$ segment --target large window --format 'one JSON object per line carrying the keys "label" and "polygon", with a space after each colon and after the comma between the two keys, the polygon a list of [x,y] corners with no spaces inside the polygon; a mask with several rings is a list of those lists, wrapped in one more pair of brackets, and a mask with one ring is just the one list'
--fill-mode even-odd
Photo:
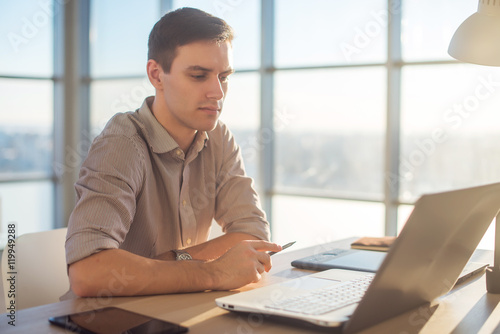
{"label": "large window", "polygon": [[[285,242],[295,239],[303,246],[353,235],[380,235],[397,232],[402,228],[414,202],[421,194],[499,181],[500,161],[495,154],[500,148],[497,132],[500,72],[495,68],[459,63],[447,55],[448,43],[457,26],[477,9],[477,3],[469,0],[219,0],[159,0],[155,1],[121,0],[81,0],[77,20],[69,25],[81,25],[83,39],[88,40],[88,48],[80,50],[83,61],[87,63],[79,79],[84,89],[72,91],[82,108],[74,111],[89,119],[80,130],[91,141],[113,114],[137,109],[147,95],[155,94],[145,74],[148,35],[153,25],[165,11],[185,6],[196,7],[223,18],[235,28],[234,57],[236,72],[231,78],[229,90],[221,120],[229,126],[241,146],[248,174],[254,178],[272,226],[274,242]],[[66,144],[54,143],[54,135],[61,131],[54,116],[59,102],[54,66],[61,41],[56,38],[61,27],[52,24],[60,13],[51,7],[51,2],[24,1],[22,5],[12,1],[0,0],[0,11],[10,13],[0,23],[2,34],[0,60],[0,227],[13,220],[19,224],[19,232],[46,229],[54,226],[54,217],[61,209],[53,191],[58,179],[54,171],[54,156],[71,153]]]}
{"label": "large window", "polygon": [[276,156],[274,168],[275,174],[273,205],[273,233],[278,242],[293,239],[299,229],[301,237],[300,244],[305,246],[358,234],[363,230],[365,234],[384,235],[384,167],[387,81],[387,71],[384,65],[387,59],[387,2],[383,0],[333,1],[295,1],[279,0],[275,2],[275,46],[274,111],[277,115],[284,114],[283,122],[276,130],[275,152]]}
{"label": "large window", "polygon": [[[453,33],[460,23],[477,10],[477,2],[462,0],[421,1],[412,0],[403,0],[402,5],[401,53],[403,59],[401,75],[401,146],[398,175],[400,183],[399,198],[402,204],[411,204],[420,194],[447,190],[500,181],[500,162],[495,153],[500,150],[500,142],[494,125],[499,121],[500,92],[498,88],[500,73],[497,68],[467,64],[457,64],[447,53],[448,45]],[[480,246],[491,248],[493,244],[493,230],[491,227]],[[407,212],[400,217],[398,230],[402,228],[410,207],[402,205],[400,210]]]}
{"label": "large window", "polygon": [[39,230],[51,229],[54,224],[54,178],[53,173],[54,134],[53,29],[53,21],[54,13],[51,1],[27,0],[29,1],[0,1],[0,12],[4,13],[0,22],[0,81],[0,239],[1,246],[5,243],[5,235],[8,223],[16,223],[18,234]]}

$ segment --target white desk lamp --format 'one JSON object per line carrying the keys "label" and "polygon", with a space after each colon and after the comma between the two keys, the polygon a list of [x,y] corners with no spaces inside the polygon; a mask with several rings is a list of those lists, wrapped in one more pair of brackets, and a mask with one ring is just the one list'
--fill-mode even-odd
{"label": "white desk lamp", "polygon": [[[458,28],[451,40],[448,51],[451,56],[464,62],[482,65],[496,66],[500,66],[500,0],[479,0],[478,11],[465,20]],[[500,293],[500,214],[496,216],[495,235],[494,265],[487,268],[486,276],[487,292],[496,294]]]}
{"label": "white desk lamp", "polygon": [[478,11],[466,19],[458,28],[451,40],[448,51],[451,56],[462,61],[481,65],[500,66],[500,0],[479,0]]}

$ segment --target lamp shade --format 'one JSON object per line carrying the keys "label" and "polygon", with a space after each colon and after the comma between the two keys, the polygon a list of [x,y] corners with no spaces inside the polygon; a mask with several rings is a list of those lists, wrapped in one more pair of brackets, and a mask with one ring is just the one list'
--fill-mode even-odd
{"label": "lamp shade", "polygon": [[451,56],[459,60],[470,63],[493,66],[500,66],[500,0],[479,0],[478,11],[465,20],[458,28],[451,40],[448,51]]}

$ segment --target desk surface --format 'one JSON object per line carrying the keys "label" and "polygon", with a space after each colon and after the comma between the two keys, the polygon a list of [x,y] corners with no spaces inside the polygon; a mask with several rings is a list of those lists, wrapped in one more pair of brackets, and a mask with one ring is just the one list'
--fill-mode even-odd
{"label": "desk surface", "polygon": [[[198,293],[136,297],[92,298],[81,298],[18,311],[16,315],[16,327],[9,326],[7,314],[0,314],[0,333],[66,333],[63,329],[50,325],[47,320],[50,316],[56,316],[74,312],[96,309],[108,306],[114,306],[168,321],[179,323],[189,328],[189,333],[319,333],[326,332],[320,329],[267,318],[264,316],[232,313],[218,308],[215,304],[214,299],[234,292],[223,291]],[[486,333],[500,332],[500,295],[487,294],[485,287],[485,278],[482,274],[455,288],[448,294],[442,297],[435,303],[405,313],[362,332],[366,334],[385,333]],[[347,247],[352,239],[347,239],[324,245],[285,252],[273,256],[273,268],[260,282],[244,287],[241,291],[309,274],[311,271],[299,270],[291,267],[290,262],[295,259],[323,251],[329,247]],[[492,263],[492,251],[477,250],[472,259],[476,261]]]}

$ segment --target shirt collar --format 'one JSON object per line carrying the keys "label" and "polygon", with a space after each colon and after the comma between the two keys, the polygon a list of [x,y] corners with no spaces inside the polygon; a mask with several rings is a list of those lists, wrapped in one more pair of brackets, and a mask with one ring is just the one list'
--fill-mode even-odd
{"label": "shirt collar", "polygon": [[[144,126],[145,130],[144,134],[149,145],[154,152],[159,154],[169,152],[180,147],[177,143],[163,126],[158,121],[149,107],[152,103],[155,97],[151,96],[145,99],[142,105],[138,110],[138,114]],[[207,132],[204,131],[198,132],[192,145],[196,152],[200,152],[203,148],[207,146],[207,142],[209,138]]]}
{"label": "shirt collar", "polygon": [[199,131],[196,136],[194,142],[192,146],[194,151],[200,152],[203,148],[207,146],[207,143],[209,139],[209,137],[206,131]]}

